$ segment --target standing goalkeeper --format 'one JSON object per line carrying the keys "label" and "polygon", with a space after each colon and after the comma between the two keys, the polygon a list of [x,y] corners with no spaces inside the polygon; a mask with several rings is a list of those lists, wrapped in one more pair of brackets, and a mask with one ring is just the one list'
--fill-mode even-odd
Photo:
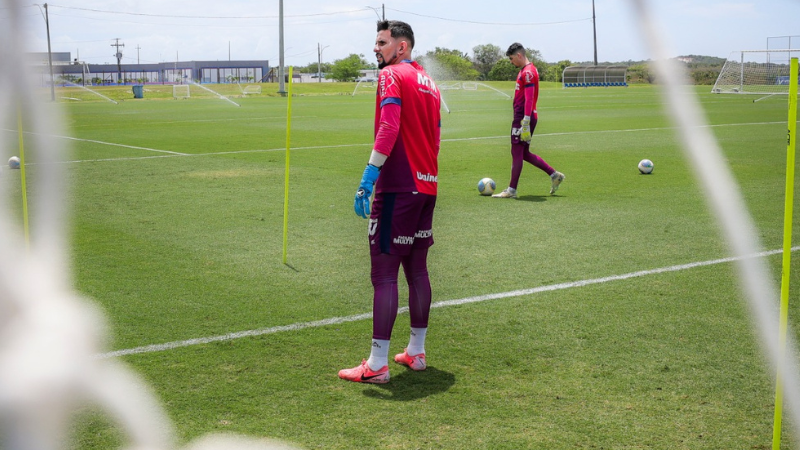
{"label": "standing goalkeeper", "polygon": [[538,120],[536,105],[539,93],[539,75],[537,69],[527,58],[524,47],[519,43],[513,43],[507,51],[506,55],[514,66],[521,69],[517,77],[513,106],[513,117],[511,137],[512,171],[508,189],[492,196],[496,198],[517,198],[517,188],[524,162],[529,162],[549,175],[551,179],[550,195],[554,194],[565,177],[563,173],[558,172],[540,157],[530,152],[530,141]]}
{"label": "standing goalkeeper", "polygon": [[[428,248],[433,244],[432,225],[438,185],[438,157],[440,141],[440,94],[435,84],[422,67],[410,59],[415,37],[409,24],[398,21],[379,21],[374,50],[380,70],[375,119],[375,143],[355,197],[354,207],[357,215],[369,219],[368,233],[371,261],[371,278],[374,290],[373,301],[373,331],[370,357],[356,367],[339,371],[339,377],[348,381],[370,383],[385,383],[389,381],[388,359],[390,338],[398,310],[398,274],[401,264],[408,284],[411,334],[408,347],[394,357],[395,362],[417,371],[426,369],[425,343],[431,300],[431,289],[427,267]],[[370,210],[370,197],[374,188],[374,201]]]}

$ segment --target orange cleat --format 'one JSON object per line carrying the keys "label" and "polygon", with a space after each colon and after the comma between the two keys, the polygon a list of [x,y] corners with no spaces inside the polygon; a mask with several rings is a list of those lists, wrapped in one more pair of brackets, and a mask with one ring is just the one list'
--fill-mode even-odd
{"label": "orange cleat", "polygon": [[424,353],[417,354],[412,356],[407,353],[407,349],[404,349],[404,352],[399,354],[395,355],[395,362],[402,365],[406,366],[415,371],[420,371],[425,370],[427,366],[426,361],[426,357]]}
{"label": "orange cleat", "polygon": [[371,370],[366,360],[362,360],[361,364],[353,368],[340,370],[338,374],[339,378],[349,381],[365,383],[384,384],[389,382],[390,376],[388,366],[385,366],[376,371]]}

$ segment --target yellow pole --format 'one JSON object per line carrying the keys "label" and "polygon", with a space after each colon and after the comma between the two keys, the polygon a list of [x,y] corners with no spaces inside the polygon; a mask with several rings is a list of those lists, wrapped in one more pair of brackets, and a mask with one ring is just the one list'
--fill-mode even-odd
{"label": "yellow pole", "polygon": [[288,229],[288,213],[289,195],[290,151],[291,122],[292,110],[292,87],[293,67],[290,65],[288,75],[288,95],[286,138],[285,171],[284,204],[283,237],[283,256],[282,258],[283,264],[287,264]]}
{"label": "yellow pole", "polygon": [[19,142],[21,181],[22,201],[24,236],[26,245],[30,246],[29,226],[27,200],[26,177],[26,169],[24,153],[24,148],[23,129],[21,108],[18,105],[17,112],[18,138]]}
{"label": "yellow pole", "polygon": [[794,185],[794,175],[796,143],[797,106],[798,84],[798,58],[792,58],[790,72],[789,106],[788,125],[786,182],[785,202],[783,252],[781,290],[781,299],[779,333],[780,357],[778,364],[778,371],[776,379],[776,388],[773,433],[773,450],[780,450],[783,394],[783,387],[781,375],[786,348],[790,278],[790,271],[792,232],[792,213]]}

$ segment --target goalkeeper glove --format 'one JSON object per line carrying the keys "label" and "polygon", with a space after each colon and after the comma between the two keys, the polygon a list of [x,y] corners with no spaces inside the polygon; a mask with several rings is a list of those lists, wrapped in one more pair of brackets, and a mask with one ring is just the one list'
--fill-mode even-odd
{"label": "goalkeeper glove", "polygon": [[358,189],[355,195],[354,208],[356,214],[363,218],[368,218],[370,214],[370,198],[375,183],[378,177],[380,169],[374,165],[368,164],[365,169]]}
{"label": "goalkeeper glove", "polygon": [[530,116],[524,116],[521,123],[521,132],[520,139],[525,142],[531,142],[530,120]]}

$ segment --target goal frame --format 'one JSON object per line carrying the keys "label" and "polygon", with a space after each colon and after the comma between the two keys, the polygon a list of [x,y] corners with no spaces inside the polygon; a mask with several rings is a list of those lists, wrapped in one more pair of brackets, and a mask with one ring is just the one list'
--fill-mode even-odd
{"label": "goal frame", "polygon": [[[173,99],[183,99],[190,98],[191,94],[190,85],[186,84],[174,84],[173,87]],[[184,87],[186,92],[179,92],[184,91]]]}
{"label": "goal frame", "polygon": [[791,58],[800,56],[800,49],[766,49],[764,50],[743,50],[731,52],[722,68],[712,89],[712,93],[726,94],[785,95],[789,95],[789,75]]}
{"label": "goal frame", "polygon": [[262,87],[259,85],[246,85],[242,90],[242,94],[245,95],[261,94],[262,92]]}

